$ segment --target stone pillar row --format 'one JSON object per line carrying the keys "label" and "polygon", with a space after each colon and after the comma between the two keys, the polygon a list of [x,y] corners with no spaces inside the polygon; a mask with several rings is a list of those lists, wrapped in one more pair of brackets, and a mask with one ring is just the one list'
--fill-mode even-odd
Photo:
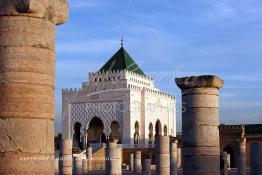
{"label": "stone pillar row", "polygon": [[182,151],[183,159],[183,171],[184,175],[220,175],[220,160],[219,137],[219,132],[218,128],[219,124],[219,88],[223,87],[224,82],[216,76],[208,75],[203,76],[197,76],[178,78],[176,80],[177,85],[182,91],[182,102],[184,109],[182,113],[182,119],[183,147]]}
{"label": "stone pillar row", "polygon": [[0,171],[2,175],[11,174],[55,174],[54,158],[54,112],[55,68],[56,61],[55,38],[56,25],[64,23],[68,15],[68,5],[67,0],[1,0],[0,3],[0,98],[0,126],[1,130],[0,135]]}

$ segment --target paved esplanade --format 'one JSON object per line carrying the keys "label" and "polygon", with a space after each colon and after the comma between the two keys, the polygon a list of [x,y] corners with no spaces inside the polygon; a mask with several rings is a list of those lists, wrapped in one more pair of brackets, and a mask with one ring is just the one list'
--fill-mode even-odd
{"label": "paved esplanade", "polygon": [[220,175],[220,160],[219,137],[219,132],[218,128],[219,122],[219,88],[223,87],[224,82],[216,76],[206,75],[204,76],[177,78],[176,82],[178,86],[182,91],[182,102],[183,106],[182,115],[183,149],[182,151],[183,153],[183,171],[184,175]]}
{"label": "paved esplanade", "polygon": [[[54,98],[55,76],[55,65],[56,61],[55,56],[55,30],[56,25],[64,23],[68,15],[68,5],[67,0],[0,0],[0,52],[1,68],[0,75],[1,79],[0,88],[0,126],[1,130],[0,135],[1,140],[0,151],[0,170],[1,174],[54,174]],[[28,162],[27,158],[31,159]]]}

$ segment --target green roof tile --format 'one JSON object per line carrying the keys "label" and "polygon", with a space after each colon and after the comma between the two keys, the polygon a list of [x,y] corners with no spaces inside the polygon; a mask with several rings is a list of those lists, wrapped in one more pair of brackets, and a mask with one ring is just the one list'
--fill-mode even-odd
{"label": "green roof tile", "polygon": [[144,73],[131,57],[123,47],[121,47],[106,63],[99,71],[105,71],[122,70],[126,70],[137,73],[142,75],[146,75]]}

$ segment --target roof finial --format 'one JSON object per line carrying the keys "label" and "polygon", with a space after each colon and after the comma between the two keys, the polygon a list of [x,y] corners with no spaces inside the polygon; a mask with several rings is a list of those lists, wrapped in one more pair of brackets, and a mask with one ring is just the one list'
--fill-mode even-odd
{"label": "roof finial", "polygon": [[121,47],[125,46],[124,45],[124,39],[122,35],[121,40]]}

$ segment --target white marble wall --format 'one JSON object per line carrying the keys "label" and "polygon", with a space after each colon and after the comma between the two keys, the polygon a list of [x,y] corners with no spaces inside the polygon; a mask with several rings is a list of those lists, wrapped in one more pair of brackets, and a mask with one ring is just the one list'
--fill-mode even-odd
{"label": "white marble wall", "polygon": [[155,135],[155,125],[158,119],[161,121],[163,131],[164,125],[167,125],[169,135],[176,136],[176,121],[175,98],[167,94],[162,92],[154,87],[154,81],[149,77],[147,77],[126,71],[117,71],[119,72],[95,73],[90,73],[88,82],[83,83],[82,89],[75,90],[71,89],[63,90],[62,98],[63,102],[62,113],[63,117],[62,124],[63,132],[62,130],[63,138],[67,139],[72,138],[73,132],[72,128],[73,128],[75,122],[79,122],[86,128],[88,128],[88,124],[93,117],[99,117],[103,122],[105,129],[103,130],[107,133],[112,121],[118,121],[121,127],[121,139],[123,144],[132,144],[135,131],[135,122],[138,121],[139,123],[140,144],[148,144],[149,124],[153,124]]}

